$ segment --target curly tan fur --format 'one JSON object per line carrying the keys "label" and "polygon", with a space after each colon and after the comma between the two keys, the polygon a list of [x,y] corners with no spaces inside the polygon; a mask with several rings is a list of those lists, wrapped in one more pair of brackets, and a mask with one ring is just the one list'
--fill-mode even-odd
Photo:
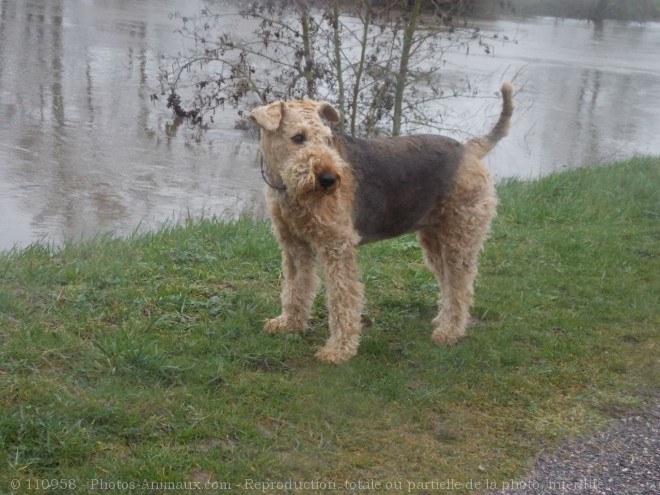
{"label": "curly tan fur", "polygon": [[502,85],[503,108],[499,120],[488,135],[472,139],[463,145],[448,138],[427,135],[375,140],[357,140],[333,131],[324,121],[338,122],[338,114],[328,103],[305,100],[275,103],[254,109],[250,117],[261,127],[261,149],[269,182],[278,186],[266,188],[266,196],[275,234],[282,250],[283,286],[281,296],[283,314],[266,322],[263,330],[269,333],[304,331],[319,282],[315,271],[318,264],[325,277],[330,335],[324,347],[315,354],[318,359],[332,363],[346,361],[358,352],[364,293],[357,261],[357,245],[416,231],[427,265],[435,274],[441,289],[439,301],[440,311],[434,321],[433,341],[443,344],[456,342],[465,335],[477,272],[477,259],[495,214],[497,201],[491,176],[480,159],[507,134],[513,108],[511,100],[513,89],[509,82]]}

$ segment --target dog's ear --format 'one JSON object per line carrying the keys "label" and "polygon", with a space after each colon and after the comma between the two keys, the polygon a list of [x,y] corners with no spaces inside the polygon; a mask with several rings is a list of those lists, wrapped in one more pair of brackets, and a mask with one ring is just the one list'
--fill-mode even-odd
{"label": "dog's ear", "polygon": [[337,123],[341,120],[339,114],[335,108],[329,103],[324,101],[318,103],[318,113],[332,123]]}
{"label": "dog's ear", "polygon": [[264,129],[270,131],[274,131],[278,129],[282,118],[284,102],[280,101],[265,106],[261,106],[256,108],[251,111],[250,116],[251,120]]}

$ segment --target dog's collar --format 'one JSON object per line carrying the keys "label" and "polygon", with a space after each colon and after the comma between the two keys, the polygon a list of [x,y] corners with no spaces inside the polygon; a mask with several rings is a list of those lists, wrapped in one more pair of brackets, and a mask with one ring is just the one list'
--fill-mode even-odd
{"label": "dog's collar", "polygon": [[260,162],[261,174],[264,181],[268,186],[275,190],[280,191],[286,191],[286,186],[283,184],[279,186],[274,184],[269,180],[264,161],[262,153],[260,156]]}

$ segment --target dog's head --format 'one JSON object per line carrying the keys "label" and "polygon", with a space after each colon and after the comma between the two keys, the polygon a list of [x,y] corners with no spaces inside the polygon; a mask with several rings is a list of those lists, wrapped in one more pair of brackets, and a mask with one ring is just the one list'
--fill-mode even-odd
{"label": "dog's head", "polygon": [[[307,163],[314,174],[314,189],[331,192],[337,188],[341,179],[340,166],[330,166],[337,156],[336,152],[328,156],[329,150],[334,151],[332,132],[323,119],[334,124],[339,121],[339,113],[328,103],[309,100],[297,100],[287,102],[281,101],[255,108],[250,115],[251,119],[261,127],[261,149],[268,174],[286,182],[285,177],[291,175],[284,168],[294,166],[298,168]],[[305,182],[307,189],[310,185],[308,177]],[[319,165],[322,161],[325,165]]]}
{"label": "dog's head", "polygon": [[282,180],[285,187],[299,197],[305,196],[311,193],[322,194],[332,194],[339,188],[344,176],[347,165],[333,148],[322,146],[308,145],[294,154],[282,168]]}

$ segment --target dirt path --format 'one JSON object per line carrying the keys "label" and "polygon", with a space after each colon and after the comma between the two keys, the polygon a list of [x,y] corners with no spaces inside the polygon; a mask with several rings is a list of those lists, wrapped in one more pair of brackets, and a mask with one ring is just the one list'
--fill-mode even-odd
{"label": "dirt path", "polygon": [[516,485],[513,481],[510,488],[489,493],[493,495],[548,495],[552,494],[591,495],[609,494],[620,495],[660,495],[660,401],[656,396],[654,405],[641,414],[627,415],[618,420],[612,427],[591,437],[572,440],[553,453],[539,458],[530,474]]}

